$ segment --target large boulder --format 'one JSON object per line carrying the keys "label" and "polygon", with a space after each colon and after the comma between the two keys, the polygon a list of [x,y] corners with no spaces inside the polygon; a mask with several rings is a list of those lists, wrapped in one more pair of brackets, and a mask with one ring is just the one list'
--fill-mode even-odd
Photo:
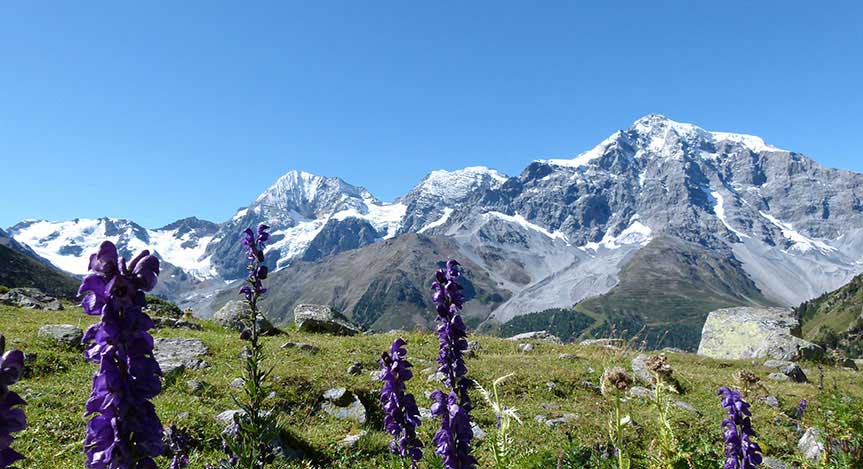
{"label": "large boulder", "polygon": [[77,326],[65,324],[60,325],[46,325],[39,328],[37,334],[38,337],[43,338],[71,347],[80,346],[83,336],[83,330]]}
{"label": "large boulder", "polygon": [[353,420],[360,424],[366,423],[366,409],[357,396],[346,390],[346,388],[341,387],[327,390],[323,395],[324,401],[321,405],[321,409],[326,413],[340,420]]}
{"label": "large boulder", "polygon": [[354,335],[361,332],[359,328],[348,320],[345,316],[325,305],[303,304],[299,304],[293,310],[294,320],[299,330],[304,332],[319,333],[328,333],[336,335]]}
{"label": "large boulder", "polygon": [[508,338],[507,340],[523,342],[531,341],[548,343],[560,345],[563,341],[558,337],[553,335],[544,330],[542,331],[525,332]]}
{"label": "large boulder", "polygon": [[200,339],[190,338],[159,338],[154,340],[154,356],[158,363],[162,371],[163,375],[167,376],[175,371],[181,371],[185,368],[196,370],[209,366],[199,357],[208,353],[208,349]]}
{"label": "large boulder", "polygon": [[758,359],[767,358],[777,360],[795,361],[802,359],[817,359],[824,355],[821,347],[795,336],[801,325],[791,310],[777,308],[737,307],[717,310],[710,313],[703,327],[701,340],[698,350],[699,355],[720,359]]}
{"label": "large boulder", "polygon": [[[238,331],[242,331],[245,327],[243,323],[243,319],[248,313],[248,306],[246,302],[241,300],[233,300],[228,302],[213,315],[213,321],[224,327]],[[257,321],[257,325],[259,332],[266,335],[275,332],[275,328],[270,321],[266,319],[263,315],[258,314]]]}
{"label": "large boulder", "polygon": [[55,298],[47,295],[41,291],[35,288],[13,288],[6,293],[0,296],[0,303],[29,309],[55,311],[63,310],[62,304]]}

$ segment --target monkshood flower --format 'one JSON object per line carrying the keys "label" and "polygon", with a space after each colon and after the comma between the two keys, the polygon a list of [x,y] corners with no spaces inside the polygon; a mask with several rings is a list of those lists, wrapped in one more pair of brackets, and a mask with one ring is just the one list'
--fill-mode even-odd
{"label": "monkshood flower", "polygon": [[257,233],[253,232],[251,228],[246,228],[243,232],[242,245],[246,247],[249,264],[247,267],[249,274],[247,278],[247,284],[241,288],[240,292],[246,297],[247,301],[252,302],[267,291],[262,285],[262,280],[266,279],[268,274],[268,268],[263,264],[264,258],[264,250],[266,243],[269,239],[268,226],[264,224],[260,224],[257,229]]}
{"label": "monkshood flower", "polygon": [[20,350],[13,349],[5,352],[5,338],[0,334],[0,352],[2,356],[0,360],[0,468],[7,468],[17,461],[23,459],[22,455],[9,447],[13,441],[11,434],[23,430],[26,426],[26,419],[24,411],[19,407],[27,404],[17,393],[9,390],[9,386],[14,384],[23,376],[24,356]]}
{"label": "monkshood flower", "polygon": [[430,410],[432,415],[441,419],[441,426],[434,436],[435,453],[443,459],[445,469],[471,469],[476,467],[477,461],[475,457],[470,454],[470,442],[474,436],[471,426],[468,410],[459,404],[460,397],[454,392],[447,394],[439,390],[432,392],[431,398],[434,402]]}
{"label": "monkshood flower", "polygon": [[723,469],[748,469],[753,468],[761,464],[762,460],[761,450],[758,444],[751,439],[758,437],[751,425],[751,416],[750,405],[743,400],[741,394],[736,390],[731,390],[726,387],[721,387],[718,392],[722,399],[722,406],[728,411],[728,415],[722,423],[726,459]]}
{"label": "monkshood flower", "polygon": [[168,448],[173,455],[170,469],[183,469],[187,467],[189,463],[188,457],[188,453],[190,445],[190,436],[184,431],[178,428],[174,425],[172,425],[165,431]]}
{"label": "monkshood flower", "polygon": [[802,399],[795,410],[795,419],[800,420],[802,420],[805,414],[808,404],[806,399]]}
{"label": "monkshood flower", "polygon": [[82,343],[88,344],[84,354],[87,360],[99,364],[99,369],[93,378],[92,392],[86,404],[86,416],[94,415],[88,423],[84,444],[88,467],[98,469],[156,468],[153,459],[164,452],[162,427],[151,400],[161,391],[160,368],[153,356],[153,338],[147,331],[153,327],[152,319],[141,310],[146,304],[144,292],[152,290],[157,282],[160,262],[145,249],[128,264],[120,257],[113,242],[104,241],[96,253],[91,255],[89,265],[90,274],[85,277],[79,289],[79,295],[87,293],[81,305],[88,315],[101,315],[101,321],[87,329]]}
{"label": "monkshood flower", "polygon": [[407,352],[404,347],[406,343],[401,337],[393,342],[388,352],[383,353],[379,363],[381,368],[380,378],[384,383],[381,392],[381,403],[385,415],[384,422],[385,431],[394,438],[389,447],[393,453],[411,459],[411,467],[415,468],[418,461],[422,458],[421,443],[416,434],[416,427],[420,425],[419,411],[413,395],[406,392],[406,382],[412,378],[411,365],[405,358]]}
{"label": "monkshood flower", "polygon": [[460,399],[460,404],[470,410],[471,405],[467,392],[468,381],[465,377],[467,370],[463,356],[468,346],[466,335],[466,327],[459,313],[462,309],[464,300],[461,291],[463,287],[457,282],[460,276],[459,263],[455,260],[449,260],[445,268],[436,272],[436,278],[431,287],[433,291],[432,299],[436,306],[438,326],[437,331],[440,344],[438,360],[439,366],[438,371],[444,375],[444,384],[457,393]]}
{"label": "monkshood flower", "polygon": [[458,282],[460,275],[458,261],[449,260],[445,268],[436,272],[436,278],[431,287],[433,292],[432,299],[436,306],[437,319],[440,323],[437,330],[439,340],[438,371],[444,375],[444,382],[451,391],[447,394],[439,390],[434,391],[431,397],[435,402],[432,407],[432,415],[441,418],[441,425],[434,437],[435,453],[443,458],[444,466],[449,469],[475,468],[476,460],[470,453],[470,443],[473,437],[469,414],[472,406],[467,390],[470,381],[465,378],[467,371],[463,356],[467,349],[466,328],[459,313],[463,306],[464,299],[461,293],[462,287]]}

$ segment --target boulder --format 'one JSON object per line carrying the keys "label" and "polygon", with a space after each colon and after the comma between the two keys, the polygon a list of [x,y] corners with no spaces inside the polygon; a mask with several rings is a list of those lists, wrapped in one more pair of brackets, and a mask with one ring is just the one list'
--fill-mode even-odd
{"label": "boulder", "polygon": [[329,415],[341,420],[353,420],[361,424],[366,423],[366,410],[358,397],[348,391],[344,388],[333,388],[326,391],[323,395],[324,401],[321,405],[321,409]]}
{"label": "boulder", "polygon": [[43,338],[71,347],[80,346],[83,336],[83,330],[80,328],[72,325],[65,324],[61,325],[47,325],[43,326],[38,329],[37,336]]}
{"label": "boulder", "polygon": [[799,365],[794,362],[783,369],[782,371],[791,381],[799,383],[804,383],[808,382],[807,377]]}
{"label": "boulder", "polygon": [[804,458],[814,462],[819,462],[825,450],[825,446],[821,440],[821,435],[819,430],[815,428],[808,428],[798,443],[798,450],[800,451]]}
{"label": "boulder", "polygon": [[308,352],[314,354],[318,353],[320,350],[320,348],[314,345],[305,343],[285,342],[287,343],[282,344],[281,348],[283,349],[296,348],[302,351]]}
{"label": "boulder", "polygon": [[[245,301],[239,300],[232,300],[227,303],[213,315],[213,321],[222,326],[233,330],[242,331],[245,327],[242,320],[248,313],[248,307]],[[257,322],[257,326],[261,334],[270,334],[277,331],[271,322],[262,315],[258,313]]]}
{"label": "boulder", "polygon": [[58,311],[63,310],[63,306],[58,299],[47,295],[41,291],[35,288],[13,288],[6,293],[0,296],[0,303],[23,308],[37,310]]}
{"label": "boulder", "polygon": [[622,339],[616,339],[606,338],[604,339],[590,339],[581,341],[579,345],[586,346],[596,346],[608,348],[613,349],[620,349],[626,347],[626,341]]}
{"label": "boulder", "polygon": [[208,353],[208,349],[200,339],[188,338],[157,338],[154,342],[154,356],[159,364],[163,374],[166,376],[175,371],[181,371],[185,368],[196,370],[209,366],[203,361],[199,357]]}
{"label": "boulder", "polygon": [[338,442],[338,446],[345,448],[351,448],[355,447],[361,438],[367,434],[367,430],[361,430],[359,433],[347,435],[346,437]]}
{"label": "boulder", "polygon": [[507,340],[524,342],[529,341],[542,342],[561,345],[563,341],[559,338],[543,330],[544,331],[537,331],[521,333],[508,338]]}
{"label": "boulder", "polygon": [[703,327],[701,340],[698,350],[699,355],[720,359],[736,360],[745,359],[761,359],[765,358],[789,361],[820,358],[823,354],[821,347],[795,336],[799,331],[800,323],[791,310],[776,308],[736,307],[717,310],[710,313]]}
{"label": "boulder", "polygon": [[649,386],[653,386],[653,376],[646,366],[646,362],[649,357],[644,354],[640,354],[631,360],[631,368],[636,379],[642,383]]}
{"label": "boulder", "polygon": [[294,320],[299,330],[304,332],[319,333],[327,333],[335,335],[354,335],[361,332],[360,328],[353,324],[343,315],[329,307],[324,305],[300,304],[295,307],[293,312],[294,316]]}
{"label": "boulder", "polygon": [[193,330],[203,330],[202,326],[182,319],[178,319],[167,317],[151,317],[155,328],[183,328]]}

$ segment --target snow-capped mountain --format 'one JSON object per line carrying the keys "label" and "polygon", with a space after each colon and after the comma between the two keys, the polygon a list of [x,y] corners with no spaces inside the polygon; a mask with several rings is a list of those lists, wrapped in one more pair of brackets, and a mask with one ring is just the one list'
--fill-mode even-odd
{"label": "snow-capped mountain", "polygon": [[[863,270],[863,175],[826,168],[800,154],[774,147],[756,136],[707,130],[650,114],[603,140],[599,145],[573,157],[532,161],[518,176],[510,177],[485,167],[432,171],[404,196],[390,203],[380,201],[365,189],[338,178],[293,171],[283,175],[248,206],[220,225],[189,218],[152,231],[125,220],[105,219],[62,222],[25,221],[7,230],[13,238],[63,270],[82,275],[86,269],[86,256],[103,239],[112,239],[128,252],[150,247],[182,275],[208,286],[195,288],[198,299],[211,297],[217,287],[244,275],[240,234],[245,227],[267,223],[273,236],[266,255],[276,276],[310,278],[303,265],[312,262],[346,282],[345,291],[365,292],[364,301],[343,303],[365,308],[358,317],[372,320],[367,326],[398,324],[399,302],[409,302],[415,314],[422,294],[420,261],[400,266],[397,258],[388,257],[395,274],[375,279],[354,261],[380,255],[378,243],[408,234],[420,236],[392,246],[433,256],[436,248],[457,254],[488,281],[482,302],[488,324],[508,322],[525,315],[555,308],[576,309],[597,332],[609,326],[680,332],[678,344],[688,346],[710,308],[743,304],[793,305],[835,289]],[[269,306],[276,318],[289,317],[290,301],[273,290]],[[392,312],[369,311],[384,291],[399,291],[398,299],[379,306]]]}
{"label": "snow-capped mountain", "polygon": [[[405,205],[400,203],[385,203],[378,200],[362,187],[354,186],[337,177],[323,177],[300,171],[291,171],[280,178],[257,198],[250,206],[238,210],[232,219],[222,225],[207,250],[207,255],[213,257],[216,268],[223,277],[230,279],[238,278],[244,274],[243,266],[235,260],[242,259],[242,248],[239,242],[240,234],[245,227],[265,223],[271,227],[271,242],[267,248],[268,260],[276,270],[283,268],[292,261],[302,259],[310,260],[345,249],[360,247],[375,241],[395,237],[405,212]],[[313,246],[315,255],[306,256],[309,246]]]}

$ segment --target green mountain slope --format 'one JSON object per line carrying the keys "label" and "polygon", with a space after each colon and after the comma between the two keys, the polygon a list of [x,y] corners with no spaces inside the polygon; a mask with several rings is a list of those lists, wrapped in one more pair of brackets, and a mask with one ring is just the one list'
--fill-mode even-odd
{"label": "green mountain slope", "polygon": [[863,356],[863,275],[859,275],[846,285],[832,292],[826,293],[817,298],[802,304],[795,310],[802,321],[802,330],[804,338],[831,348],[839,348],[852,356]]}
{"label": "green mountain slope", "polygon": [[50,295],[66,298],[74,298],[80,282],[68,275],[50,267],[34,259],[16,251],[0,243],[0,284],[10,288],[21,287],[32,287],[37,288]]}

